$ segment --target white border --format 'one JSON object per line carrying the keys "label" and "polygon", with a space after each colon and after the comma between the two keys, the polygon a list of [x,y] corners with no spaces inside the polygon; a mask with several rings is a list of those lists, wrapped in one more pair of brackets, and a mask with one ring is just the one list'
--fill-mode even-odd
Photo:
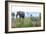
{"label": "white border", "polygon": [[[8,29],[9,32],[14,31],[21,31],[32,30],[42,30],[43,28],[43,5],[41,4],[42,5],[38,4],[38,6],[41,6],[41,17],[42,15],[41,20],[41,27],[35,27],[23,28],[11,28],[11,5],[15,4],[14,5],[16,4],[14,3],[9,2],[8,5],[8,16],[9,14],[8,21],[8,27],[9,31]],[[23,5],[31,5],[29,4],[22,4]],[[36,5],[37,7],[37,4],[34,4],[34,7]],[[21,4],[21,3],[15,3],[17,4]]]}

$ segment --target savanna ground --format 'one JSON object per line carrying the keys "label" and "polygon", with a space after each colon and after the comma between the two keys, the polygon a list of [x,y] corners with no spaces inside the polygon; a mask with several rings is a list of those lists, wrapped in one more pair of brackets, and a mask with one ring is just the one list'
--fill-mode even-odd
{"label": "savanna ground", "polygon": [[37,27],[41,26],[41,20],[32,21],[32,19],[30,18],[23,18],[25,19],[21,18],[15,18],[17,19],[12,19],[12,26],[11,24],[12,28],[16,28],[27,27]]}

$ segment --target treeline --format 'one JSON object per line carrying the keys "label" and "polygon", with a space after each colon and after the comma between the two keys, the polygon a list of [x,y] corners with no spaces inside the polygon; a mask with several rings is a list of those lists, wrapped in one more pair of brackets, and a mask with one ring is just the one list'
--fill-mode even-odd
{"label": "treeline", "polygon": [[37,21],[41,20],[41,13],[39,13],[39,16],[35,17],[37,16],[33,17],[31,14],[30,18],[33,20],[31,21]]}

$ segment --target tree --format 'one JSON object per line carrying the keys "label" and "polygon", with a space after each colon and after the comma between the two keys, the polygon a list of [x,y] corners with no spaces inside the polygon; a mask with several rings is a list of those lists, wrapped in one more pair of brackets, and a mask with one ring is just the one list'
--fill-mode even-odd
{"label": "tree", "polygon": [[39,15],[40,21],[41,19],[41,12]]}
{"label": "tree", "polygon": [[12,19],[14,19],[15,13],[12,13]]}
{"label": "tree", "polygon": [[30,17],[32,21],[33,16],[32,18],[32,13],[30,16]]}

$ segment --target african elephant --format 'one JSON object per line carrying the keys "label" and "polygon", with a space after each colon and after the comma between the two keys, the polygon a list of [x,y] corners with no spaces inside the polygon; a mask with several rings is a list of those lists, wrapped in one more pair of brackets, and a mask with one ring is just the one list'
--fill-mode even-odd
{"label": "african elephant", "polygon": [[17,18],[18,14],[20,18],[24,18],[25,17],[25,13],[21,11],[18,11],[16,15]]}

